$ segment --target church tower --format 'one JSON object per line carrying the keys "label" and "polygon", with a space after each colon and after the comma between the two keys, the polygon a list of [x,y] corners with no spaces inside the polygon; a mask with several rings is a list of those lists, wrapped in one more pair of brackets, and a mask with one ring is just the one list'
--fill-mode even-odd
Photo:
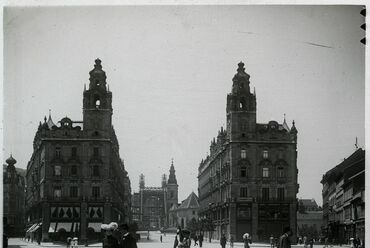
{"label": "church tower", "polygon": [[105,72],[102,69],[101,60],[96,58],[95,62],[94,69],[89,72],[90,76],[89,90],[84,89],[83,98],[83,126],[84,130],[88,133],[88,136],[105,137],[109,137],[112,129],[112,93],[107,89],[106,76]]}
{"label": "church tower", "polygon": [[144,174],[140,174],[139,181],[139,187],[140,189],[144,189],[145,187],[145,178]]}
{"label": "church tower", "polygon": [[250,92],[250,82],[249,80],[250,76],[245,72],[244,63],[240,62],[238,65],[237,73],[234,76],[232,80],[233,82],[232,91],[227,97],[227,106],[226,110],[227,114],[227,135],[230,141],[238,140],[246,138],[250,138],[255,133],[256,127],[256,96]]}
{"label": "church tower", "polygon": [[170,209],[173,205],[177,205],[178,203],[178,186],[174,168],[173,159],[172,159],[170,168],[169,172],[170,172],[167,183],[167,209]]}

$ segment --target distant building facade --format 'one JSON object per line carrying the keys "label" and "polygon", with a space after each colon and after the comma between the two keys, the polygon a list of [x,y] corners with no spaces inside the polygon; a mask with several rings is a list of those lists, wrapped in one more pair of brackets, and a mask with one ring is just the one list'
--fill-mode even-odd
{"label": "distant building facade", "polygon": [[173,205],[169,211],[169,227],[175,228],[179,227],[183,228],[181,229],[187,228],[187,224],[193,219],[197,220],[198,222],[199,201],[198,197],[197,196],[193,191],[179,206]]}
{"label": "distant building facade", "polygon": [[129,222],[131,218],[131,194],[130,181],[122,159],[119,154],[119,144],[112,123],[112,94],[107,86],[105,73],[102,69],[101,61],[97,58],[93,69],[90,73],[90,81],[89,88],[83,90],[83,121],[73,121],[67,117],[60,120],[58,125],[54,124],[49,114],[49,119],[44,118],[44,123],[40,123],[33,142],[33,153],[27,167],[27,173],[26,214],[29,226],[41,230],[42,240],[58,239],[65,240],[66,236],[76,236],[83,240],[100,239],[100,227],[101,223],[120,222]]}
{"label": "distant building facade", "polygon": [[164,229],[168,227],[169,217],[169,209],[173,206],[177,206],[178,202],[178,187],[173,160],[170,167],[168,181],[166,175],[163,175],[162,179],[162,183],[161,187],[145,187],[145,179],[143,174],[140,175],[139,189],[139,193],[134,193],[133,202],[134,219],[137,220],[140,229],[151,230],[155,230]]}
{"label": "distant building facade", "polygon": [[138,192],[136,192],[132,194],[132,199],[131,203],[132,203],[131,209],[132,217],[132,221],[137,223],[139,227],[139,229],[142,229],[141,225],[140,208],[140,193]]}
{"label": "distant building facade", "polygon": [[350,239],[358,237],[364,241],[365,235],[365,151],[361,149],[358,149],[341,163],[336,166],[324,174],[321,182],[323,185],[322,198],[323,196],[323,218],[325,235],[332,241],[340,243],[348,243]]}
{"label": "distant building facade", "polygon": [[299,203],[297,215],[297,236],[319,239],[322,235],[321,235],[323,224],[323,213],[322,208],[320,208],[314,199],[299,199]]}
{"label": "distant building facade", "polygon": [[17,172],[15,165],[17,161],[11,155],[6,161],[7,165],[4,165],[3,170],[3,232],[9,237],[13,237],[17,236],[19,237],[24,234],[25,222],[25,178],[21,174]]}
{"label": "distant building facade", "polygon": [[215,238],[220,238],[221,234],[231,235],[237,240],[241,240],[243,234],[247,232],[251,234],[254,240],[268,240],[271,234],[275,236],[281,235],[284,227],[289,225],[293,232],[293,240],[295,240],[297,201],[296,196],[299,186],[297,182],[297,130],[294,123],[290,129],[284,119],[283,125],[273,121],[261,124],[256,122],[256,94],[250,92],[250,76],[245,72],[244,64],[240,61],[236,74],[233,79],[232,91],[227,96],[226,116],[227,124],[226,131],[222,127],[218,134],[217,139],[213,139],[210,148],[210,155],[200,163],[198,174],[198,185],[200,208],[199,214],[201,218],[209,218],[213,220],[216,227]]}
{"label": "distant building facade", "polygon": [[313,211],[318,211],[322,210],[322,208],[318,206],[317,202],[313,199],[300,199],[298,200],[299,208],[298,206],[298,211],[302,212]]}

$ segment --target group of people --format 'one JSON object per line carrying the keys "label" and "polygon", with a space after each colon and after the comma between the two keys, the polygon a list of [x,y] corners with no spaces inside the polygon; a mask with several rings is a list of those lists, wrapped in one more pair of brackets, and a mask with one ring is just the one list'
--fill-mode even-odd
{"label": "group of people", "polygon": [[[181,230],[181,228],[178,228],[175,238],[174,243],[174,248],[190,248],[191,246],[191,239],[195,240],[194,241],[194,246],[197,246],[202,247],[203,243],[203,234],[198,234],[200,235],[195,234],[191,234],[190,231],[186,230]],[[198,243],[199,241],[199,245]]]}
{"label": "group of people", "polygon": [[[291,248],[291,243],[290,238],[292,234],[291,228],[287,227],[285,228],[284,229],[284,233],[280,236],[279,240],[275,238],[271,235],[270,240],[271,248],[277,247],[278,248]],[[245,233],[242,238],[243,238],[244,248],[250,248],[250,244],[252,243],[252,238],[250,234],[246,233]],[[227,240],[225,234],[223,234],[220,240],[220,244],[222,248],[226,247]],[[234,242],[233,236],[230,236],[230,247],[233,248]]]}
{"label": "group of people", "polygon": [[362,240],[358,237],[354,238],[352,238],[350,239],[351,247],[354,248],[363,248],[365,247],[364,242],[363,240]]}
{"label": "group of people", "polygon": [[137,248],[136,239],[129,231],[128,225],[126,224],[121,224],[119,227],[118,224],[114,222],[113,222],[109,224],[102,224],[100,228],[104,231],[103,248]]}
{"label": "group of people", "polygon": [[[252,242],[251,235],[250,237],[249,233],[245,233],[242,238],[243,238],[244,247],[247,248],[249,248]],[[221,247],[224,248],[225,248],[227,243],[227,239],[225,234],[224,233],[221,237],[220,242]],[[229,240],[230,246],[232,248],[233,248],[234,244],[234,239],[232,235],[231,235]]]}
{"label": "group of people", "polygon": [[78,238],[76,237],[73,238],[69,237],[67,239],[67,248],[77,248],[78,246]]}
{"label": "group of people", "polygon": [[304,248],[308,248],[306,247],[310,246],[310,248],[313,248],[313,244],[315,243],[315,239],[314,238],[310,238],[306,236],[302,237],[304,238],[300,237],[298,239],[298,244],[303,244]]}

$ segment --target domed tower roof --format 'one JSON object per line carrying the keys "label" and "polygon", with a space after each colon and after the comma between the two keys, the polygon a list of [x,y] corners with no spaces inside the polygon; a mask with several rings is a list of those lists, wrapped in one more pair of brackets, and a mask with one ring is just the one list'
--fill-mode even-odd
{"label": "domed tower roof", "polygon": [[89,81],[90,79],[90,83],[89,87],[90,89],[95,88],[106,88],[106,73],[102,69],[101,61],[98,57],[95,61],[94,69],[89,72],[90,76]]}
{"label": "domed tower roof", "polygon": [[245,72],[244,64],[245,65],[242,61],[238,63],[238,67],[237,72],[234,76],[233,79],[233,81],[239,80],[243,80],[248,81],[250,77],[250,75]]}
{"label": "domed tower roof", "polygon": [[245,72],[244,64],[245,63],[242,62],[238,63],[238,67],[237,72],[234,76],[232,80],[233,81],[232,92],[232,93],[237,94],[249,94],[250,92],[250,85],[249,87],[250,82],[249,81],[250,75]]}
{"label": "domed tower roof", "polygon": [[10,156],[6,161],[6,163],[10,166],[14,166],[14,163],[15,165],[17,161],[12,157],[12,153]]}

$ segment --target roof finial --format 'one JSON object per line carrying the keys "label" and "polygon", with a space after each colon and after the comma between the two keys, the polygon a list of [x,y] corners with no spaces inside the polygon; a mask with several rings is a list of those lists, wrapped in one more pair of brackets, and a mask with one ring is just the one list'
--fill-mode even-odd
{"label": "roof finial", "polygon": [[46,114],[44,117],[44,122],[48,121],[47,120]]}
{"label": "roof finial", "polygon": [[171,166],[173,166],[173,163],[174,159],[172,157],[171,159]]}
{"label": "roof finial", "polygon": [[286,122],[286,114],[284,112],[284,122]]}
{"label": "roof finial", "polygon": [[51,109],[49,109],[49,118],[51,118]]}
{"label": "roof finial", "polygon": [[355,147],[357,151],[358,148],[358,139],[356,135]]}
{"label": "roof finial", "polygon": [[244,64],[241,60],[238,64],[238,68],[237,71],[240,72],[244,72],[245,71]]}

